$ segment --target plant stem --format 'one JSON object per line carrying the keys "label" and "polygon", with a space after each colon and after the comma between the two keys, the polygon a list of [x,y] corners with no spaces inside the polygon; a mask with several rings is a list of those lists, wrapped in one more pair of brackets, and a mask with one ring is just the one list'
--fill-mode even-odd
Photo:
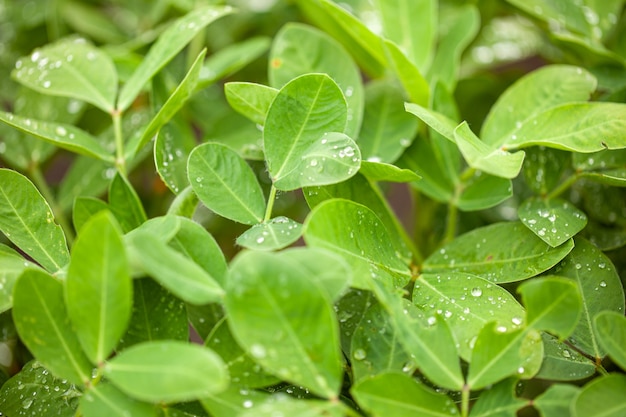
{"label": "plant stem", "polygon": [[29,166],[28,172],[34,183],[50,206],[56,220],[63,230],[68,244],[71,248],[74,240],[74,232],[69,222],[48,185],[38,165],[36,163]]}
{"label": "plant stem", "polygon": [[462,388],[461,411],[461,417],[468,417],[469,413],[469,409],[470,391],[469,387],[466,383]]}
{"label": "plant stem", "polygon": [[453,240],[456,235],[457,229],[458,209],[456,205],[456,201],[453,201],[448,204],[448,209],[445,234],[443,241],[444,244],[449,242]]}
{"label": "plant stem", "polygon": [[552,199],[557,197],[568,189],[578,180],[580,176],[578,173],[574,173],[549,193],[546,195],[546,199]]}
{"label": "plant stem", "polygon": [[265,215],[263,221],[264,222],[266,222],[270,220],[275,200],[276,199],[277,189],[272,184],[271,188],[266,209]]}
{"label": "plant stem", "polygon": [[124,143],[121,123],[122,113],[121,111],[116,109],[111,114],[113,122],[114,128],[116,151],[116,166],[118,170],[121,174],[126,175],[126,167],[124,153]]}

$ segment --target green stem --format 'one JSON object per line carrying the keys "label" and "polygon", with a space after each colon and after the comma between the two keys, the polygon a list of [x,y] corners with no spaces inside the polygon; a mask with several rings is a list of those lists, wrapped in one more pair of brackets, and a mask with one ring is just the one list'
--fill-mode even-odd
{"label": "green stem", "polygon": [[457,231],[458,209],[456,205],[456,201],[451,201],[448,205],[448,209],[445,234],[443,241],[444,244],[450,242],[455,238]]}
{"label": "green stem", "polygon": [[466,383],[462,388],[461,411],[461,417],[468,417],[469,413],[470,390],[469,386]]}
{"label": "green stem", "polygon": [[268,202],[263,222],[266,222],[270,220],[275,200],[276,199],[277,189],[272,184],[268,200]]}
{"label": "green stem", "polygon": [[552,199],[557,197],[563,193],[567,190],[578,180],[580,176],[578,173],[574,173],[549,193],[546,195],[546,199]]}
{"label": "green stem", "polygon": [[124,143],[121,122],[122,116],[122,112],[118,110],[114,110],[111,115],[113,120],[115,140],[116,150],[116,166],[119,172],[124,175],[126,174],[126,167],[124,153]]}
{"label": "green stem", "polygon": [[38,165],[33,163],[28,170],[29,174],[35,185],[39,190],[44,198],[48,202],[56,220],[63,230],[66,237],[67,242],[70,248],[74,240],[74,232],[69,222],[48,185]]}

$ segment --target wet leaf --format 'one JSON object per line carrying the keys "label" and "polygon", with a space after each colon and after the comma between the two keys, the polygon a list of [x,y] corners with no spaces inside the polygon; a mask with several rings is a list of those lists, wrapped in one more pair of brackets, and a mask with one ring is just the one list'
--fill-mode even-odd
{"label": "wet leaf", "polygon": [[126,177],[118,172],[114,177],[110,185],[108,197],[109,199],[109,207],[119,222],[124,232],[128,232],[138,227],[148,220],[140,198],[130,182]]}
{"label": "wet leaf", "polygon": [[626,317],[622,314],[611,311],[604,311],[593,317],[599,343],[605,350],[614,362],[626,371]]}
{"label": "wet leaf", "polygon": [[288,416],[311,417],[343,417],[350,411],[342,402],[336,401],[306,400],[293,400],[286,397],[278,397],[277,399],[271,398],[257,406],[250,409],[239,415],[239,417],[274,417],[278,415]]}
{"label": "wet leaf", "polygon": [[138,401],[131,398],[113,385],[109,383],[100,383],[96,386],[92,387],[86,391],[80,400],[80,410],[83,415],[91,417],[104,417],[108,416],[115,417],[128,417],[129,413],[134,417],[155,417],[159,415],[157,407],[153,404]]}
{"label": "wet leaf", "polygon": [[470,417],[516,417],[518,411],[527,405],[531,401],[519,398],[515,394],[518,379],[513,377],[502,381],[487,389],[482,393],[476,402],[472,407]]}
{"label": "wet leaf", "polygon": [[241,235],[236,240],[237,244],[246,248],[255,250],[270,251],[281,249],[290,245],[299,239],[302,233],[302,224],[283,216],[271,219],[267,222],[256,224]]}
{"label": "wet leaf", "polygon": [[194,134],[191,126],[178,120],[174,119],[160,129],[156,137],[154,145],[154,158],[157,171],[160,177],[166,185],[173,193],[178,194],[182,192],[190,184],[187,174],[187,163],[189,154],[196,145]]}
{"label": "wet leaf", "polygon": [[546,195],[558,185],[562,178],[564,171],[570,166],[573,155],[571,153],[556,149],[541,146],[537,147],[525,148],[526,156],[523,171],[525,182],[534,192],[540,195]]}
{"label": "wet leaf", "polygon": [[[231,384],[227,390],[216,395],[211,395],[201,399],[202,406],[209,412],[211,416],[218,417],[230,417],[234,415],[240,416],[249,409],[252,409],[251,413],[259,413],[257,404],[262,404],[270,398],[270,395],[262,391],[251,389],[246,386],[240,386]],[[256,417],[260,414],[252,414]]]}
{"label": "wet leaf", "polygon": [[372,181],[399,182],[399,183],[417,181],[421,178],[418,174],[408,169],[402,169],[390,164],[380,162],[362,161],[360,171],[361,175],[362,174]]}
{"label": "wet leaf", "polygon": [[262,126],[265,124],[266,116],[272,102],[278,94],[279,90],[271,87],[260,84],[245,82],[230,82],[225,84],[224,89],[226,99],[232,108],[236,111],[252,121]]}
{"label": "wet leaf", "polygon": [[101,211],[110,209],[107,203],[99,199],[92,197],[76,197],[72,211],[72,219],[75,231],[79,231],[90,218]]}
{"label": "wet leaf", "polygon": [[0,313],[8,310],[12,307],[13,287],[17,279],[26,268],[37,268],[37,266],[31,262],[27,261],[19,254],[12,249],[4,245],[0,244]]}
{"label": "wet leaf", "polygon": [[570,409],[575,417],[591,416],[618,417],[622,416],[626,410],[626,403],[623,399],[623,394],[626,389],[626,377],[622,374],[609,374],[609,375],[595,379],[583,387],[579,394],[574,400],[573,404]]}
{"label": "wet leaf", "polygon": [[536,378],[557,381],[571,381],[580,380],[592,376],[596,371],[596,366],[594,362],[576,351],[572,346],[566,344],[558,341],[558,339],[544,332],[542,336],[544,347],[544,359]]}
{"label": "wet leaf", "polygon": [[457,201],[452,202],[464,211],[476,211],[494,207],[510,198],[513,194],[513,188],[511,180],[487,174],[477,171],[473,177],[469,179]]}
{"label": "wet leaf", "polygon": [[582,230],[586,226],[587,220],[585,213],[566,201],[558,198],[549,200],[536,198],[532,198],[525,201],[518,209],[518,214],[522,222],[541,239],[552,247],[556,247],[562,244]]}
{"label": "wet leaf", "polygon": [[580,391],[580,388],[572,385],[558,384],[554,384],[548,388],[545,392],[540,395],[533,400],[533,405],[538,411],[541,417],[549,417],[559,415],[570,415],[571,404]]}

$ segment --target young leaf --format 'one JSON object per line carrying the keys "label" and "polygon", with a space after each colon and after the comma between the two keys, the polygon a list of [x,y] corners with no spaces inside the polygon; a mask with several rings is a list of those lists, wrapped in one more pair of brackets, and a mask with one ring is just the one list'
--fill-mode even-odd
{"label": "young leaf", "polygon": [[544,358],[540,370],[535,376],[536,378],[557,381],[572,381],[581,380],[591,376],[596,372],[596,366],[595,362],[579,353],[570,346],[560,341],[557,338],[543,332],[542,336],[544,347]]}
{"label": "young leaf", "polygon": [[571,405],[581,390],[580,388],[572,385],[560,384],[556,384],[551,386],[544,392],[533,400],[533,405],[538,411],[541,417],[550,417],[560,415],[570,415],[570,411]]}
{"label": "young leaf", "polygon": [[[342,90],[347,104],[348,112],[351,116],[346,123],[345,133],[349,136],[355,138],[359,132],[363,118],[363,105],[364,99],[363,86],[359,70],[346,50],[334,39],[321,31],[305,25],[294,23],[289,23],[282,28],[275,37],[270,53],[268,74],[271,87],[280,88],[296,77],[311,73],[324,73],[330,76]],[[304,49],[307,53],[303,54]]]}
{"label": "young leaf", "polygon": [[[225,303],[230,327],[239,344],[266,370],[285,380],[305,386],[318,395],[329,398],[336,398],[342,382],[342,359],[339,347],[339,330],[332,306],[325,292],[308,278],[273,254],[264,252],[244,252],[235,259],[231,265]],[[255,322],[249,320],[250,314],[254,314]]]}
{"label": "young leaf", "polygon": [[368,379],[364,379],[354,385],[351,391],[358,404],[374,417],[382,417],[386,415],[391,415],[399,417],[410,417],[418,415],[422,416],[443,417],[457,414],[458,410],[453,401],[447,396],[436,393],[422,384],[417,383],[414,379],[407,375],[393,372],[388,372],[380,374]]}
{"label": "young leaf", "polygon": [[615,267],[607,256],[592,244],[583,238],[575,237],[576,245],[572,251],[554,271],[554,274],[572,279],[578,284],[583,301],[583,311],[582,316],[569,340],[579,350],[596,358],[601,358],[605,356],[605,351],[598,342],[593,320],[596,315],[605,310],[614,311],[623,315],[625,303],[624,290]]}
{"label": "young leaf", "polygon": [[25,416],[35,413],[39,417],[75,417],[81,393],[75,386],[66,380],[50,375],[50,371],[34,359],[23,366],[20,372],[3,384],[0,390],[0,408],[6,416]]}
{"label": "young leaf", "polygon": [[122,174],[118,172],[113,179],[109,188],[109,205],[111,210],[119,222],[124,232],[128,232],[138,227],[147,221],[147,217],[139,197],[127,178]]}
{"label": "young leaf", "polygon": [[541,239],[552,247],[556,247],[562,244],[582,230],[587,225],[587,218],[585,214],[567,201],[558,198],[549,200],[545,199],[531,198],[522,203],[518,209],[518,214],[522,222]]}
{"label": "young leaf", "polygon": [[457,127],[457,123],[445,115],[435,111],[426,108],[419,104],[413,103],[405,103],[405,110],[410,113],[416,116],[443,137],[451,141],[456,143],[454,131]]}
{"label": "young leaf", "polygon": [[360,170],[359,172],[372,181],[377,182],[381,181],[390,182],[398,182],[400,183],[417,181],[421,179],[421,177],[413,171],[406,169],[402,169],[390,164],[378,162],[362,161]]}
{"label": "young leaf", "polygon": [[107,113],[111,113],[114,108],[118,85],[118,79],[116,69],[110,57],[81,38],[68,38],[35,50],[29,57],[24,57],[17,61],[16,68],[12,74],[15,79],[21,83],[42,93],[75,98],[92,104]]}
{"label": "young leaf", "polygon": [[337,199],[332,199],[321,203],[314,208],[306,219],[304,226],[304,239],[308,246],[324,248],[338,253],[345,258],[353,269],[354,278],[353,287],[368,289],[372,286],[372,278],[380,275],[380,279],[387,280],[395,283],[399,286],[403,286],[409,278],[410,274],[408,267],[399,257],[384,226],[375,214],[365,206],[347,200]]}
{"label": "young leaf", "polygon": [[517,417],[517,411],[529,404],[531,401],[516,397],[515,392],[518,379],[514,377],[502,381],[496,384],[482,393],[476,402],[472,407],[470,417]]}
{"label": "young leaf", "polygon": [[27,268],[38,268],[35,264],[25,260],[21,255],[7,246],[0,244],[0,313],[9,310],[12,306],[13,288],[16,281],[23,271]]}
{"label": "young leaf", "polygon": [[513,188],[511,180],[483,173],[478,170],[466,183],[461,195],[457,200],[452,202],[459,208],[464,211],[476,211],[494,207],[508,199],[513,195]]}
{"label": "young leaf", "polygon": [[619,365],[622,369],[626,370],[626,317],[622,314],[611,311],[604,311],[594,316],[594,321],[599,343],[605,350],[614,362]]}
{"label": "young leaf", "polygon": [[97,385],[89,388],[80,399],[80,410],[82,415],[92,417],[126,417],[130,414],[134,417],[156,417],[159,416],[156,405],[138,401],[130,397],[110,383],[100,383]]}
{"label": "young leaf", "polygon": [[47,202],[31,182],[23,175],[9,169],[0,169],[0,231],[18,247],[43,267],[50,272],[56,272],[66,265],[69,260],[69,255],[64,234],[60,226],[54,222],[54,216]]}
{"label": "young leaf", "polygon": [[226,99],[232,108],[239,113],[261,126],[265,125],[266,116],[272,102],[278,94],[279,90],[271,87],[260,84],[243,82],[230,82],[225,84],[224,89]]}
{"label": "young leaf", "polygon": [[14,286],[13,319],[21,340],[35,357],[40,362],[57,377],[66,379],[77,385],[81,385],[91,379],[91,365],[89,360],[83,352],[76,333],[70,322],[66,308],[63,293],[63,284],[59,281],[41,270],[27,269],[20,277]]}
{"label": "young leaf", "polygon": [[412,116],[403,111],[403,96],[393,83],[381,80],[368,83],[365,92],[365,110],[363,124],[358,141],[364,159],[375,162],[393,163],[412,142],[418,127],[418,121]]}
{"label": "young leaf", "polygon": [[582,155],[580,154],[572,154],[568,152],[556,149],[541,146],[539,147],[530,147],[525,150],[526,154],[523,171],[525,182],[531,190],[540,195],[546,195],[556,187],[562,178],[564,171],[569,168],[575,155]]}
{"label": "young leaf", "polygon": [[619,417],[626,413],[626,403],[623,398],[624,392],[626,392],[626,377],[622,374],[610,374],[600,378],[596,378],[586,385],[575,399],[570,408],[575,417],[592,416],[615,417]]}
{"label": "young leaf", "polygon": [[205,143],[195,148],[190,154],[188,164],[188,177],[193,189],[205,206],[223,217],[245,224],[253,224],[262,222],[265,210],[265,199],[258,181],[253,171],[237,153],[226,146],[216,143]]}
{"label": "young leaf", "polygon": [[175,119],[171,121],[160,129],[157,135],[154,145],[154,158],[157,171],[160,177],[166,185],[173,193],[178,194],[190,185],[187,174],[187,164],[189,153],[193,150],[196,145],[196,141],[192,127],[188,124]]}
{"label": "young leaf", "polygon": [[110,212],[105,211],[95,215],[83,226],[73,247],[65,285],[65,296],[69,315],[85,353],[94,364],[99,364],[109,356],[126,330],[131,315],[132,303],[132,286],[129,268],[120,228]]}
{"label": "young leaf", "polygon": [[145,84],[160,70],[198,34],[209,24],[219,18],[233,12],[233,8],[229,6],[205,6],[194,10],[188,14],[178,19],[164,32],[160,36],[130,78],[121,89],[117,105],[119,111],[125,111],[137,96]]}
{"label": "young leaf", "polygon": [[86,132],[72,125],[50,122],[28,118],[0,111],[0,121],[23,132],[57,146],[79,154],[88,156],[102,160],[110,163],[114,163],[114,156],[108,151],[92,136]]}
{"label": "young leaf", "polygon": [[146,145],[152,138],[183,106],[189,99],[193,93],[197,85],[202,64],[206,53],[206,49],[201,51],[183,79],[161,107],[156,115],[152,119],[143,132],[134,150],[138,151]]}
{"label": "young leaf", "polygon": [[122,391],[134,398],[145,401],[170,403],[193,400],[224,391],[228,384],[228,377],[225,365],[219,356],[208,348],[184,342],[170,341],[161,341],[157,342],[148,342],[136,345],[121,352],[104,366],[104,373],[107,378]]}
{"label": "young leaf", "polygon": [[283,216],[279,216],[266,222],[260,223],[255,225],[239,236],[236,240],[237,244],[246,248],[251,249],[265,251],[269,251],[281,249],[290,245],[299,239],[302,234],[302,224]]}
{"label": "young leaf", "polygon": [[72,219],[75,231],[79,231],[92,216],[103,210],[110,210],[109,204],[99,199],[91,197],[76,197],[72,211]]}
{"label": "young leaf", "polygon": [[[534,276],[551,268],[566,256],[574,246],[572,240],[556,248],[550,247],[519,222],[509,222],[507,223],[498,223],[476,229],[458,237],[433,254],[424,262],[423,271],[429,273],[435,273],[449,271],[455,271],[475,274],[495,283],[513,282]],[[503,240],[511,244],[502,245]]]}
{"label": "young leaf", "polygon": [[400,47],[390,40],[384,40],[383,43],[388,65],[392,68],[396,76],[402,85],[407,95],[412,102],[426,106],[429,100],[429,86],[422,74],[418,69],[407,57]]}
{"label": "young leaf", "polygon": [[[269,171],[275,186],[278,190],[288,191],[306,186],[330,184],[347,179],[356,173],[360,164],[360,154],[358,148],[350,138],[343,133],[347,119],[347,110],[345,98],[341,90],[329,76],[322,74],[308,74],[296,78],[285,85],[272,103],[268,112],[264,132],[264,149]],[[302,173],[305,168],[307,173]]]}

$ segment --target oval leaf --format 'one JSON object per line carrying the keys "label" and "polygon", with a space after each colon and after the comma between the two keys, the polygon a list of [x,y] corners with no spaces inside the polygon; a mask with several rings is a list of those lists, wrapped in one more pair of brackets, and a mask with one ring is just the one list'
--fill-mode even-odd
{"label": "oval leaf", "polygon": [[622,369],[626,370],[626,317],[622,314],[610,311],[604,311],[595,316],[594,321],[600,345],[604,348],[614,362],[619,365]]}
{"label": "oval leaf", "polygon": [[254,173],[244,160],[236,152],[224,145],[216,143],[206,143],[195,148],[190,154],[188,164],[188,177],[193,189],[205,206],[222,216],[235,221],[246,224],[253,224],[262,222],[265,211],[265,199],[258,181]]}
{"label": "oval leaf", "polygon": [[181,192],[190,185],[187,174],[187,165],[189,153],[193,150],[196,145],[196,141],[191,126],[174,120],[162,127],[157,134],[154,145],[154,158],[157,171],[160,177],[169,189],[175,194],[183,193]]}
{"label": "oval leaf", "polygon": [[201,346],[184,342],[168,341],[143,343],[124,350],[104,366],[104,375],[120,389],[130,396],[144,401],[169,403],[194,400],[223,391],[228,387],[228,376],[225,365],[219,356],[209,349]]}
{"label": "oval leaf", "polygon": [[299,239],[302,234],[302,224],[283,216],[271,219],[270,221],[258,224],[249,229],[237,238],[237,244],[246,248],[256,250],[269,251],[281,249],[290,245]]}
{"label": "oval leaf", "polygon": [[278,94],[278,89],[259,84],[242,82],[231,82],[225,84],[224,89],[226,99],[232,108],[239,113],[256,123],[262,126],[265,124],[266,116],[272,102]]}
{"label": "oval leaf", "polygon": [[572,381],[584,379],[593,375],[596,371],[596,363],[580,353],[565,343],[557,341],[558,339],[544,332],[542,336],[544,347],[544,359],[536,378],[547,380],[562,381]]}
{"label": "oval leaf", "polygon": [[560,415],[570,415],[570,407],[574,399],[580,391],[580,388],[572,385],[560,384],[556,384],[551,386],[543,393],[533,400],[533,406],[538,410],[541,417],[548,417]]}
{"label": "oval leaf", "polygon": [[109,383],[100,383],[85,392],[80,401],[80,409],[83,415],[93,417],[128,417],[130,415],[134,417],[158,417],[157,407],[153,404],[146,403],[135,400],[116,388],[115,386]]}
{"label": "oval leaf", "polygon": [[623,397],[626,390],[626,377],[622,374],[610,374],[593,380],[585,386],[576,398],[570,408],[574,415],[578,417],[591,416],[614,417],[622,417],[626,412],[626,402]]}
{"label": "oval leaf", "polygon": [[384,163],[367,161],[362,161],[360,171],[362,174],[372,181],[399,182],[397,183],[412,182],[421,179],[419,175],[409,169],[403,169],[399,168],[394,165]]}
{"label": "oval leaf", "polygon": [[550,200],[535,198],[531,198],[523,203],[518,209],[518,214],[522,222],[541,239],[553,247],[559,246],[582,230],[587,223],[587,216],[581,211],[565,200],[557,199]]}
{"label": "oval leaf", "polygon": [[13,287],[18,278],[26,268],[37,268],[35,264],[25,260],[22,256],[10,248],[1,244],[0,245],[0,313],[8,310],[12,307]]}

